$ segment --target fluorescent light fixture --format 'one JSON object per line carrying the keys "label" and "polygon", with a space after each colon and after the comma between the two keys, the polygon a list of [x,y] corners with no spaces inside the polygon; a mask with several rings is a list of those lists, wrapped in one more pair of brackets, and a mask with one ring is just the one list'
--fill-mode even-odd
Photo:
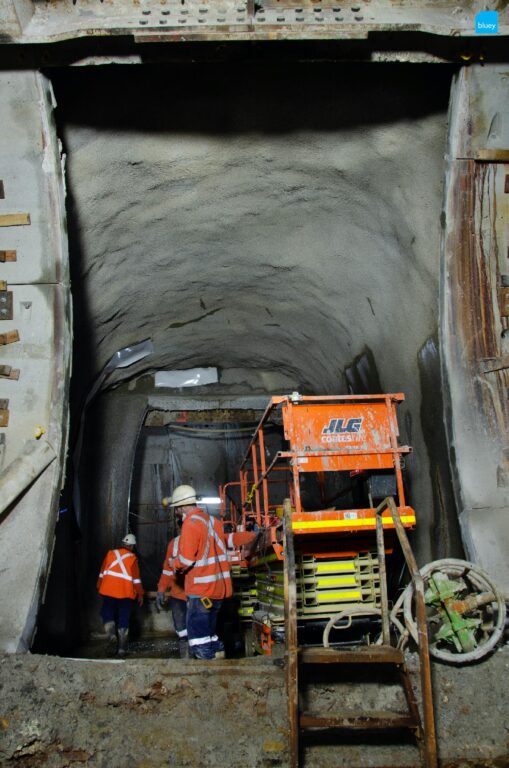
{"label": "fluorescent light fixture", "polygon": [[154,379],[155,383],[155,387],[177,388],[201,386],[218,382],[218,370],[214,367],[206,368],[195,368],[183,370],[163,371],[156,371]]}
{"label": "fluorescent light fixture", "polygon": [[201,497],[197,500],[199,505],[200,503],[204,504],[220,504],[222,500],[218,497]]}
{"label": "fluorescent light fixture", "polygon": [[110,366],[114,368],[123,368],[128,367],[141,360],[153,353],[153,344],[150,338],[131,346],[126,347],[117,351],[112,357],[108,364],[108,368]]}

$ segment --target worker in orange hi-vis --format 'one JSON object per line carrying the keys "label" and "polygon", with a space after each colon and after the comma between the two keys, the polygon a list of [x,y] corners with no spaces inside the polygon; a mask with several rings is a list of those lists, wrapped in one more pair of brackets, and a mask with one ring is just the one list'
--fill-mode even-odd
{"label": "worker in orange hi-vis", "polygon": [[122,547],[108,551],[103,561],[97,583],[97,588],[103,599],[101,614],[108,640],[108,644],[111,650],[117,645],[116,631],[116,622],[118,625],[118,656],[125,656],[127,651],[130,617],[135,601],[141,606],[143,602],[144,591],[140,576],[138,560],[134,551],[136,544],[136,537],[129,532],[122,540]]}
{"label": "worker in orange hi-vis", "polygon": [[183,518],[177,556],[174,562],[174,571],[185,573],[185,591],[187,598],[187,626],[189,649],[191,657],[209,660],[224,657],[224,646],[216,634],[217,618],[223,599],[232,596],[232,584],[226,549],[253,543],[258,534],[246,532],[225,534],[222,521],[197,506],[196,493],[191,486],[183,485],[175,488],[169,505]]}
{"label": "worker in orange hi-vis", "polygon": [[181,658],[189,658],[186,622],[187,600],[184,588],[184,578],[182,574],[176,574],[174,568],[174,562],[177,556],[180,536],[176,536],[169,541],[161,575],[157,587],[156,606],[159,611],[166,602],[166,591],[171,590],[169,602],[175,629],[179,639],[179,652]]}

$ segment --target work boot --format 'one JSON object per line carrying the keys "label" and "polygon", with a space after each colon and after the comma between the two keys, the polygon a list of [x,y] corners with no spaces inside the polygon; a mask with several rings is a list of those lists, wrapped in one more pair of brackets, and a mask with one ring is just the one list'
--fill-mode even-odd
{"label": "work boot", "polygon": [[115,653],[117,649],[117,644],[116,627],[114,621],[104,623],[104,629],[106,633],[107,637],[107,653]]}
{"label": "work boot", "polygon": [[180,638],[179,641],[179,655],[181,659],[185,659],[190,658],[189,647],[188,642],[186,638]]}
{"label": "work boot", "polygon": [[121,628],[118,630],[119,640],[118,655],[122,657],[126,655],[128,646],[128,638],[129,630],[126,628]]}
{"label": "work boot", "polygon": [[210,661],[215,659],[215,651],[211,648],[211,644],[207,643],[199,646],[194,646],[191,653],[191,658]]}
{"label": "work boot", "polygon": [[225,659],[225,651],[223,642],[216,637],[211,643],[212,649],[215,654],[215,659]]}

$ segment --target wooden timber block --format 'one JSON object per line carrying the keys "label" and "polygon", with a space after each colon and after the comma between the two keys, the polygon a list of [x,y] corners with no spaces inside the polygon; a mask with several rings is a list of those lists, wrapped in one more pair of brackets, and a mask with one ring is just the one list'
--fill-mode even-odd
{"label": "wooden timber block", "polygon": [[20,340],[19,333],[17,330],[5,332],[0,334],[0,345],[4,345],[17,342]]}
{"label": "wooden timber block", "polygon": [[477,152],[476,159],[481,161],[492,162],[509,162],[509,149],[484,148],[480,148]]}
{"label": "wooden timber block", "polygon": [[0,250],[0,263],[13,262],[17,261],[17,254],[16,250]]}
{"label": "wooden timber block", "polygon": [[0,365],[0,378],[8,379],[13,380],[19,380],[20,373],[20,369],[15,369],[10,366],[6,365]]}
{"label": "wooden timber block", "polygon": [[502,317],[509,317],[509,287],[502,287],[500,290],[500,295],[499,299],[500,305],[500,313]]}
{"label": "wooden timber block", "polygon": [[30,225],[30,213],[17,213],[13,214],[0,214],[0,225],[5,227],[10,226],[19,226]]}
{"label": "wooden timber block", "polygon": [[0,427],[7,427],[9,422],[9,409],[8,411],[9,399],[2,399],[0,402]]}

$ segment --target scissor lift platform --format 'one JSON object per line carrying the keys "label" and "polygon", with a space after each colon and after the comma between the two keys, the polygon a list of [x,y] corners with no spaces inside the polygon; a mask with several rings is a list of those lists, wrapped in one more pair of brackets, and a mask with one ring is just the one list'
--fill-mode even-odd
{"label": "scissor lift platform", "polygon": [[[256,578],[254,601],[262,609],[253,611],[257,650],[271,654],[271,627],[284,625],[291,768],[299,766],[299,734],[310,729],[379,730],[407,729],[415,733],[425,768],[436,768],[436,751],[423,588],[404,529],[415,527],[415,511],[406,503],[402,474],[402,457],[412,450],[400,442],[395,407],[405,399],[403,394],[308,397],[297,394],[272,397],[254,435],[240,470],[240,519],[231,522],[246,528],[248,522],[261,531],[258,548],[248,565]],[[348,664],[392,667],[403,687],[408,712],[343,712],[323,714],[299,711],[300,666],[314,664],[342,666]],[[399,539],[416,591],[423,712],[422,724],[403,654],[391,645],[385,557]],[[351,615],[376,616],[377,628],[381,620],[382,644],[353,650],[306,647],[298,642],[298,623],[301,638],[317,619],[326,622],[346,609]],[[264,431],[268,423],[282,424],[286,448],[271,455],[267,448]],[[320,492],[303,499],[301,484],[304,475]],[[288,498],[281,498],[281,485]],[[389,496],[383,504],[375,502]]]}

